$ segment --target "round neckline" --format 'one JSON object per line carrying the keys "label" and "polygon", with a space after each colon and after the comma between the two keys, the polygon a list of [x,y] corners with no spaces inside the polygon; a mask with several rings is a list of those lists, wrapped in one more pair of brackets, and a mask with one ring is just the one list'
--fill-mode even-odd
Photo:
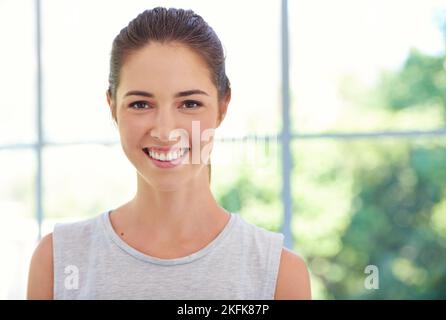
{"label": "round neckline", "polygon": [[111,210],[102,213],[102,223],[106,233],[114,243],[127,253],[136,258],[143,261],[161,265],[175,265],[189,263],[198,259],[206,255],[222,241],[232,228],[235,223],[236,216],[233,212],[228,212],[230,216],[229,220],[224,227],[216,237],[204,247],[196,251],[189,255],[181,257],[169,259],[161,258],[146,254],[134,248],[127,243],[117,234],[112,225],[110,218]]}

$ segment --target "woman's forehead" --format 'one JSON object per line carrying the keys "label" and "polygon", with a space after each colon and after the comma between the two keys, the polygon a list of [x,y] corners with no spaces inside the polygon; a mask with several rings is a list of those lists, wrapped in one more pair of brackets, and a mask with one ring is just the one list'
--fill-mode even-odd
{"label": "woman's forehead", "polygon": [[202,74],[206,75],[208,72],[208,68],[204,60],[196,53],[192,50],[182,45],[164,44],[153,43],[138,50],[130,55],[126,60],[122,68],[137,73],[142,72],[163,73],[167,72],[198,75]]}
{"label": "woman's forehead", "polygon": [[179,88],[189,87],[200,88],[205,91],[211,91],[216,90],[212,83],[209,70],[206,64],[200,56],[190,49],[184,46],[167,44],[152,44],[140,49],[129,56],[123,65],[121,72],[120,87],[132,90],[143,87],[150,87],[154,91],[157,87],[161,89],[168,87],[176,92]]}

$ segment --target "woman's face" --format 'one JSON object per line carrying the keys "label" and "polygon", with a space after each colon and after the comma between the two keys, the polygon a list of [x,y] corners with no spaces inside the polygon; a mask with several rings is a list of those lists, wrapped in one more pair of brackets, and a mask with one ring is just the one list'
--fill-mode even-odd
{"label": "woman's face", "polygon": [[163,44],[154,42],[129,56],[122,66],[119,85],[116,94],[116,100],[112,102],[107,95],[107,99],[112,110],[112,103],[116,103],[116,115],[122,147],[127,157],[137,170],[140,176],[155,188],[165,190],[174,190],[202,174],[207,176],[206,161],[211,150],[213,130],[218,127],[227,107],[229,100],[219,106],[216,86],[212,83],[208,67],[199,55],[183,45],[172,43]]}

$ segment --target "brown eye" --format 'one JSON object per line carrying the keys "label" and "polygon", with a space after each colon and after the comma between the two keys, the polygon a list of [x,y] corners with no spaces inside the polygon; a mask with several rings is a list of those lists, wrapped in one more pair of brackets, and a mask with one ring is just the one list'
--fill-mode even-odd
{"label": "brown eye", "polygon": [[[149,106],[146,102],[142,101],[137,101],[132,103],[128,106],[131,108],[136,109],[148,109],[143,106]],[[139,107],[142,106],[142,108]]]}
{"label": "brown eye", "polygon": [[200,102],[191,100],[186,100],[188,101],[185,101],[183,105],[185,106],[185,109],[197,109],[203,105]]}

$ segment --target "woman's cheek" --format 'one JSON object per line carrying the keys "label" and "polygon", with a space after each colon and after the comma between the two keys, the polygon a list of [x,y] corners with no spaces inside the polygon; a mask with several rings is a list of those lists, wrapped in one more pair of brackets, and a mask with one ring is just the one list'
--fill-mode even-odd
{"label": "woman's cheek", "polygon": [[122,126],[120,126],[120,138],[122,147],[124,151],[128,158],[133,158],[138,156],[139,154],[140,149],[139,145],[140,141],[138,141],[138,137],[135,131],[135,129],[125,125],[122,121]]}
{"label": "woman's cheek", "polygon": [[212,124],[207,124],[207,125],[203,127],[200,134],[201,138],[201,159],[204,164],[208,164],[211,153],[213,148],[213,144],[215,133],[215,127],[212,126]]}

